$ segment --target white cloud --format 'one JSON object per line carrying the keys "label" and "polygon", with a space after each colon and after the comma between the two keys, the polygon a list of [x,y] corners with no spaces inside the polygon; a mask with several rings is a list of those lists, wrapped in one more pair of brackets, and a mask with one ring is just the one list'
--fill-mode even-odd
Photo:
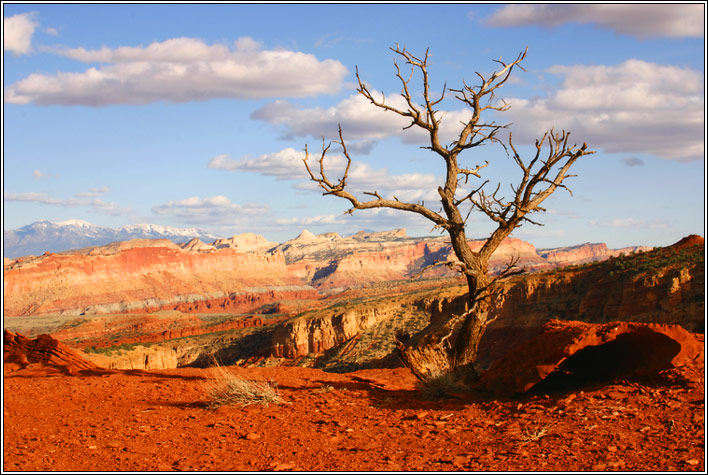
{"label": "white cloud", "polygon": [[600,149],[610,153],[644,153],[667,159],[686,161],[701,159],[704,153],[704,117],[703,76],[696,70],[663,65],[632,59],[615,66],[553,66],[547,72],[564,77],[560,88],[547,96],[529,99],[508,99],[513,107],[504,115],[513,122],[514,137],[525,142],[531,142],[545,131],[552,128],[572,131],[571,141],[587,142],[592,149]]}
{"label": "white cloud", "polygon": [[[224,154],[213,157],[208,164],[209,168],[231,171],[241,171],[257,173],[267,176],[274,177],[279,180],[306,180],[309,178],[302,160],[305,156],[304,151],[298,151],[292,148],[287,148],[277,152],[269,154],[264,154],[254,158],[243,158],[239,160],[235,160],[230,158]],[[337,158],[338,163],[342,162],[341,158]]]}
{"label": "white cloud", "polygon": [[536,4],[517,4],[505,6],[496,11],[485,20],[486,24],[495,27],[506,27],[536,25],[552,27],[567,23],[594,24],[602,28],[611,30],[619,34],[631,35],[638,38],[659,37],[671,37],[675,38],[692,37],[704,37],[704,4],[666,4],[579,4],[552,5]]}
{"label": "white cloud", "polygon": [[78,73],[62,72],[52,75],[35,73],[5,88],[5,102],[17,104],[105,106],[111,104],[145,104],[158,101],[181,102],[207,100],[217,98],[250,99],[282,97],[304,97],[337,92],[347,72],[346,68],[337,60],[319,60],[311,54],[282,50],[262,50],[254,40],[245,37],[235,41],[233,49],[221,44],[209,45],[200,40],[191,38],[176,38],[142,47],[122,47],[114,49],[87,50],[83,48],[52,50],[75,60],[102,64]]}
{"label": "white cloud", "polygon": [[177,201],[170,201],[166,204],[153,206],[152,211],[157,214],[171,216],[184,223],[197,224],[210,224],[239,223],[251,217],[261,217],[269,212],[269,207],[264,204],[248,204],[242,205],[233,203],[225,196],[218,195],[206,198],[192,197]]}
{"label": "white cloud", "polygon": [[9,202],[28,202],[69,208],[84,207],[88,207],[99,213],[114,215],[124,215],[132,213],[131,209],[120,207],[116,202],[109,202],[96,198],[97,194],[85,192],[76,194],[70,198],[54,198],[45,193],[30,192],[18,193],[6,193],[4,195],[4,201]]}
{"label": "white cloud", "polygon": [[4,51],[10,51],[17,55],[30,53],[32,50],[31,40],[35,30],[39,24],[35,19],[37,15],[36,11],[31,13],[19,14],[9,17],[3,17],[4,44],[3,47]]}
{"label": "white cloud", "polygon": [[[353,192],[377,191],[384,197],[394,196],[404,201],[414,201],[439,198],[436,189],[440,182],[432,174],[412,173],[393,175],[386,169],[376,169],[363,162],[353,161],[350,167],[347,181],[349,190]],[[251,172],[273,177],[279,180],[293,180],[300,181],[293,187],[303,190],[321,190],[310,179],[303,164],[304,152],[299,152],[292,148],[287,148],[278,152],[257,157],[234,160],[223,154],[213,157],[208,164],[209,168],[233,171]],[[325,173],[331,181],[336,183],[343,173],[346,165],[345,156],[330,152],[325,158]],[[317,174],[319,169],[317,162],[322,150],[311,150],[309,163],[313,173]]]}
{"label": "white cloud", "polygon": [[282,226],[314,229],[320,232],[336,231],[341,234],[354,233],[363,230],[388,230],[400,228],[411,229],[415,230],[409,235],[421,235],[428,234],[433,227],[433,223],[425,218],[415,213],[383,208],[358,210],[351,214],[346,213],[321,215],[308,217],[293,217],[276,219],[275,223]]}
{"label": "white cloud", "polygon": [[[427,132],[417,127],[404,130],[411,123],[410,119],[374,106],[360,94],[354,94],[342,100],[335,106],[328,108],[299,109],[287,101],[281,100],[265,105],[251,114],[251,119],[262,120],[274,125],[283,126],[288,135],[301,137],[308,136],[332,139],[338,137],[338,125],[341,125],[347,146],[351,142],[353,146],[366,149],[371,147],[372,141],[394,136],[398,136],[406,143],[422,144],[427,142],[429,136]],[[453,111],[441,111],[439,116],[442,120],[440,134],[443,144],[451,141],[461,130],[460,122],[469,120],[471,114],[469,110],[464,109]],[[385,96],[386,104],[407,111],[407,106],[400,94],[390,94]],[[374,97],[380,99],[382,94],[373,92]]]}

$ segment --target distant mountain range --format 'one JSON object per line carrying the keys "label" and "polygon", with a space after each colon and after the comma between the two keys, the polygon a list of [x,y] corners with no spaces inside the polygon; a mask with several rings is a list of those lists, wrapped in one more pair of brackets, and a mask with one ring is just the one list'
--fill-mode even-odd
{"label": "distant mountain range", "polygon": [[127,225],[117,228],[96,225],[80,220],[70,220],[60,222],[39,221],[18,229],[3,232],[3,249],[5,258],[13,258],[29,255],[40,255],[47,251],[56,253],[68,250],[91,246],[100,246],[117,241],[124,241],[137,238],[150,239],[168,239],[176,243],[183,243],[195,238],[210,242],[221,238],[195,228],[179,228],[146,224]]}

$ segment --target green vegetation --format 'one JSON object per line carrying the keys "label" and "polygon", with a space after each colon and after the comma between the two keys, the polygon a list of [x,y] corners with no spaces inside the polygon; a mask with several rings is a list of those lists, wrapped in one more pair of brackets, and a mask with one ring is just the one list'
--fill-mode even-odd
{"label": "green vegetation", "polygon": [[703,266],[705,258],[704,253],[704,249],[700,246],[691,246],[677,251],[674,247],[663,248],[648,252],[627,256],[622,255],[616,258],[611,258],[607,262],[610,267],[609,272],[609,276],[632,274],[640,274],[655,271],[659,269],[668,267],[696,265]]}

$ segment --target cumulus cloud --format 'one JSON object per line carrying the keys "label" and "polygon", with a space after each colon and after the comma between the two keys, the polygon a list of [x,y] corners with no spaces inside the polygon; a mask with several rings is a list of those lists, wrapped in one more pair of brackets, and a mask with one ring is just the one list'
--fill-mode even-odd
{"label": "cumulus cloud", "polygon": [[[363,162],[353,161],[350,166],[347,183],[352,192],[376,191],[385,197],[395,196],[403,201],[413,201],[437,198],[438,181],[434,175],[420,173],[392,174],[386,169],[376,169]],[[279,180],[294,180],[299,182],[293,187],[304,190],[320,190],[315,183],[310,181],[303,163],[304,152],[299,152],[292,148],[287,148],[275,153],[266,154],[253,158],[245,158],[238,160],[231,159],[226,155],[218,155],[212,158],[208,164],[209,168],[231,171],[251,172],[273,177]],[[347,162],[343,155],[331,153],[325,157],[325,171],[330,180],[335,181],[343,174]],[[316,161],[319,157],[319,151],[311,151],[310,165],[315,173],[319,170]]]}
{"label": "cumulus cloud", "polygon": [[537,25],[545,27],[553,27],[568,23],[594,24],[602,28],[611,30],[619,34],[631,35],[642,39],[650,37],[670,37],[674,38],[693,37],[704,37],[704,5],[700,4],[569,4],[562,5],[526,4],[512,4],[499,9],[485,20],[486,25],[497,27],[507,27]]}
{"label": "cumulus cloud", "polygon": [[513,121],[515,138],[530,142],[550,128],[570,130],[573,134],[571,139],[580,142],[587,141],[591,148],[611,153],[644,153],[667,159],[686,161],[701,159],[704,153],[704,114],[703,77],[700,71],[631,59],[615,66],[552,66],[547,72],[563,77],[561,87],[547,96],[528,99],[509,99],[513,107],[504,114]]}
{"label": "cumulus cloud", "polygon": [[4,51],[9,51],[17,55],[26,54],[32,52],[32,37],[35,30],[39,25],[35,19],[37,15],[36,11],[31,13],[19,14],[9,17],[4,17],[3,20]]}
{"label": "cumulus cloud", "polygon": [[[394,136],[399,136],[405,143],[424,144],[428,138],[428,133],[417,127],[404,130],[411,123],[410,119],[374,106],[360,94],[354,94],[342,100],[335,106],[328,108],[299,109],[289,102],[284,100],[274,101],[258,109],[251,114],[252,119],[265,121],[273,125],[283,127],[286,135],[301,137],[307,136],[333,138],[338,137],[338,123],[342,127],[345,140],[352,150],[356,147],[365,152],[373,145],[372,141]],[[440,132],[441,141],[450,142],[460,130],[460,122],[469,120],[471,115],[468,109],[449,111],[441,111],[439,116],[442,120]],[[386,104],[407,111],[407,106],[400,94],[390,94],[385,96]],[[383,96],[379,93],[373,93],[377,99]]]}
{"label": "cumulus cloud", "polygon": [[110,215],[124,215],[132,213],[132,209],[124,208],[114,202],[108,202],[95,197],[101,194],[91,193],[78,193],[70,198],[56,198],[44,193],[31,192],[15,193],[6,193],[4,195],[4,201],[9,202],[27,202],[68,208],[87,207],[91,208],[97,212]]}
{"label": "cumulus cloud", "polygon": [[170,201],[165,204],[153,206],[152,210],[155,214],[171,216],[184,223],[195,224],[222,224],[226,222],[240,222],[250,217],[261,216],[269,212],[269,207],[264,204],[248,204],[242,205],[233,203],[225,196],[218,195],[206,198],[192,197],[177,201]]}
{"label": "cumulus cloud", "polygon": [[242,38],[234,42],[233,48],[220,44],[209,45],[200,40],[191,38],[175,38],[141,47],[104,48],[97,50],[87,50],[83,48],[59,49],[54,52],[79,61],[99,64],[81,72],[62,72],[52,75],[35,73],[5,88],[5,102],[17,104],[105,106],[111,104],[145,104],[158,101],[178,102],[201,101],[217,98],[254,99],[282,97],[305,97],[337,92],[348,70],[337,60],[318,60],[314,55],[284,50],[264,50],[251,38]]}
{"label": "cumulus cloud", "polygon": [[[257,173],[267,176],[274,177],[279,180],[307,180],[309,177],[302,161],[305,155],[303,151],[298,151],[292,148],[287,148],[277,152],[269,154],[264,154],[254,158],[243,158],[239,160],[230,159],[226,154],[217,155],[211,159],[208,165],[209,168],[230,171],[241,171]],[[339,156],[334,158],[338,166],[343,162]]]}

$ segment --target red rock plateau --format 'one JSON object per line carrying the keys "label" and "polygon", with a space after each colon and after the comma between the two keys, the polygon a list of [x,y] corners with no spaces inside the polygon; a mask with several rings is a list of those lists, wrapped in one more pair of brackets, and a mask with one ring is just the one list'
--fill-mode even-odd
{"label": "red rock plateau", "polygon": [[[277,245],[258,235],[248,233],[206,244],[196,239],[179,246],[167,240],[137,240],[115,243],[105,246],[4,261],[4,310],[6,316],[69,314],[146,313],[168,309],[190,312],[254,312],[275,302],[315,299],[321,296],[314,289],[329,293],[376,283],[411,279],[436,262],[448,260],[451,255],[450,244],[443,238],[410,238],[401,230],[378,233],[359,233],[345,238],[333,233],[316,236],[306,231],[293,240]],[[574,262],[605,259],[625,250],[610,251],[603,245],[583,245],[571,250],[538,252],[531,244],[509,237],[500,247],[490,263],[491,269],[502,268],[513,256],[530,269],[541,269]],[[454,274],[442,265],[422,275],[428,278]],[[480,248],[483,241],[471,241],[472,249]]]}
{"label": "red rock plateau", "polygon": [[213,252],[187,251],[167,240],[135,240],[73,253],[51,254],[26,260],[20,259],[4,267],[4,309],[7,316],[54,314],[79,314],[146,312],[168,309],[205,312],[214,311],[248,312],[278,300],[317,298],[315,290],[288,272],[283,255],[279,253],[265,254],[243,253],[231,248],[220,249]]}
{"label": "red rock plateau", "polygon": [[[105,370],[62,371],[55,366],[36,364],[4,373],[4,416],[3,471],[491,471],[705,471],[705,413],[703,344],[689,344],[691,336],[672,334],[670,329],[639,325],[627,326],[615,340],[604,337],[613,330],[605,325],[554,325],[542,341],[553,350],[568,350],[571,339],[606,347],[622,335],[661,334],[679,346],[677,365],[611,381],[568,385],[561,391],[547,389],[514,397],[498,397],[480,392],[458,394],[446,399],[427,399],[416,387],[415,378],[405,369],[378,369],[339,374],[308,368],[282,367],[260,368],[227,368],[235,378],[270,382],[278,388],[281,403],[266,405],[227,405],[212,410],[206,384],[221,377],[210,369],[185,368],[150,372]],[[517,373],[530,366],[521,358],[513,362],[524,364]],[[578,343],[576,356],[584,351]]]}

